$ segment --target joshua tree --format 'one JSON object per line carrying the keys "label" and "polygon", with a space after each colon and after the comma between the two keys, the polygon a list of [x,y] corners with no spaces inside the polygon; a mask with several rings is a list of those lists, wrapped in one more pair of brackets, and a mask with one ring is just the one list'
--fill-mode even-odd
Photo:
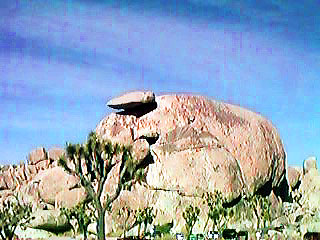
{"label": "joshua tree", "polygon": [[[130,148],[128,147],[121,146],[117,144],[114,145],[110,142],[99,140],[94,132],[91,132],[85,144],[73,144],[67,143],[66,150],[66,158],[60,158],[59,163],[65,170],[71,174],[78,176],[80,180],[80,184],[85,188],[90,198],[92,199],[94,207],[97,212],[96,220],[97,224],[97,234],[99,240],[105,240],[105,214],[107,210],[111,212],[111,205],[113,201],[117,199],[121,191],[125,187],[130,187],[133,181],[132,178],[136,170],[136,166],[131,156]],[[110,196],[107,194],[106,201],[102,202],[101,197],[108,174],[117,163],[117,160],[122,161],[120,169],[119,180],[114,194]],[[66,159],[69,160],[75,165],[74,169],[72,169],[68,166]],[[117,158],[122,155],[121,159]],[[95,182],[96,186],[92,183]]]}
{"label": "joshua tree", "polygon": [[198,207],[194,207],[191,205],[189,205],[183,213],[183,218],[184,218],[186,222],[187,236],[188,237],[192,234],[192,230],[195,224],[198,219],[200,213],[200,209]]}
{"label": "joshua tree", "polygon": [[137,225],[138,225],[138,237],[142,236],[141,235],[140,233],[142,222],[144,225],[143,236],[145,236],[147,227],[148,224],[152,224],[153,220],[155,216],[153,213],[153,208],[151,207],[146,207],[148,208],[144,208],[143,210],[139,208],[139,209],[135,211],[135,222],[134,226]]}
{"label": "joshua tree", "polygon": [[224,199],[221,192],[216,190],[212,193],[208,191],[204,196],[203,194],[204,202],[206,202],[207,203],[209,210],[206,222],[204,228],[204,232],[206,228],[209,220],[210,218],[216,228],[220,228],[221,226],[222,225],[226,223],[226,218],[225,221],[222,221],[224,218],[231,217],[231,216],[233,212],[232,210],[228,210],[223,206],[224,200]]}
{"label": "joshua tree", "polygon": [[143,210],[139,208],[138,210],[135,210],[135,224],[133,225],[138,225],[138,237],[140,237],[140,234],[141,226],[144,220],[144,215]]}
{"label": "joshua tree", "polygon": [[125,239],[126,237],[126,233],[128,230],[130,226],[128,226],[128,221],[130,217],[131,213],[133,213],[133,210],[129,207],[125,206],[120,209],[119,208],[118,216],[123,216],[125,217],[124,224],[124,230],[123,235]]}
{"label": "joshua tree", "polygon": [[17,227],[18,226],[22,226],[20,227],[24,228],[28,222],[32,219],[31,215],[32,211],[32,206],[28,204],[21,204],[18,199],[16,195],[12,198],[8,199],[1,203],[0,210],[0,235],[2,239],[3,240],[9,240],[13,239],[14,233]]}
{"label": "joshua tree", "polygon": [[144,209],[144,217],[143,221],[144,225],[144,234],[143,232],[144,236],[146,233],[147,225],[152,224],[153,221],[155,216],[153,212],[153,208],[152,207],[148,207]]}
{"label": "joshua tree", "polygon": [[[262,227],[263,228],[267,227],[271,223],[272,219],[271,209],[271,205],[270,201],[268,197],[263,197],[260,195],[252,195],[247,198],[247,202],[246,203],[253,211],[257,219],[257,224],[256,228]],[[262,218],[262,222],[261,220]]]}
{"label": "joshua tree", "polygon": [[78,228],[78,232],[82,233],[84,236],[84,240],[88,239],[87,238],[88,229],[88,225],[94,221],[94,218],[95,210],[91,208],[92,206],[91,207],[92,202],[82,202],[71,208],[62,208],[60,209],[61,213],[62,214],[66,216],[69,221],[69,222],[73,219],[77,220]]}

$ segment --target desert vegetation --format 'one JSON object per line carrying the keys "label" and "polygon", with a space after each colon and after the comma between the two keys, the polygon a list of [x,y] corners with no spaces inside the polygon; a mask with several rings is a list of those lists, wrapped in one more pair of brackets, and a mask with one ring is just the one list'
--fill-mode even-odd
{"label": "desert vegetation", "polygon": [[[186,225],[182,231],[188,239],[200,239],[212,232],[216,232],[222,239],[233,239],[242,236],[246,239],[249,235],[261,239],[268,239],[273,236],[277,236],[287,239],[301,239],[305,235],[310,234],[311,230],[306,228],[311,224],[320,222],[320,208],[309,205],[308,195],[298,188],[291,192],[291,202],[282,202],[280,198],[273,199],[276,203],[272,202],[271,195],[265,196],[254,194],[240,198],[238,202],[232,205],[225,199],[220,191],[208,192],[201,197],[203,203],[208,210],[201,209],[196,203],[191,203],[185,206],[182,214]],[[59,158],[59,164],[69,173],[80,178],[79,184],[89,193],[87,199],[71,208],[60,208],[61,215],[64,215],[72,226],[74,237],[80,234],[87,240],[89,233],[88,228],[91,223],[96,223],[95,237],[101,240],[106,238],[105,229],[105,218],[106,212],[111,212],[113,203],[119,196],[121,191],[125,189],[130,190],[134,183],[140,183],[144,181],[145,173],[143,169],[137,167],[133,159],[130,146],[122,146],[98,139],[95,133],[90,133],[86,142],[82,144],[66,144],[66,156]],[[175,238],[173,230],[173,219],[168,219],[168,223],[156,225],[157,213],[154,208],[150,207],[131,209],[128,205],[118,209],[118,215],[123,217],[122,230],[122,237],[127,238],[129,231],[137,227],[136,237],[141,239],[153,237],[165,239]],[[16,227],[25,228],[31,220],[32,206],[23,203],[17,196],[12,196],[3,201],[0,210],[0,238],[5,239],[13,239]],[[104,187],[108,175],[117,164],[121,164],[118,181],[114,192],[110,194],[104,193]],[[194,228],[202,213],[207,214],[199,234],[199,227],[194,235]],[[133,223],[129,224],[129,218],[134,219]],[[129,235],[132,236],[132,230]]]}
{"label": "desert vegetation", "polygon": [[32,210],[32,209],[31,205],[22,203],[21,202],[18,198],[18,197],[14,195],[8,198],[3,202],[1,203],[0,210],[0,236],[2,240],[9,240],[13,239],[15,231],[18,226],[22,228],[24,228],[32,218],[31,216]]}
{"label": "desert vegetation", "polygon": [[[86,190],[92,202],[97,214],[95,215],[97,227],[97,236],[99,240],[105,240],[105,215],[106,211],[111,211],[113,201],[117,198],[124,187],[129,187],[132,183],[132,178],[128,178],[127,172],[131,177],[135,172],[135,167],[131,157],[130,148],[109,142],[99,140],[94,132],[91,132],[88,137],[87,142],[83,144],[72,144],[68,143],[66,148],[67,156],[68,161],[63,157],[59,159],[59,164],[69,173],[78,176],[81,184]],[[115,165],[121,161],[124,164],[121,169],[120,176],[115,193],[112,195],[106,194],[106,198],[103,202],[101,198],[106,180],[108,175]],[[68,167],[68,162],[70,160],[73,164],[74,168]],[[116,159],[121,156],[120,160]]]}

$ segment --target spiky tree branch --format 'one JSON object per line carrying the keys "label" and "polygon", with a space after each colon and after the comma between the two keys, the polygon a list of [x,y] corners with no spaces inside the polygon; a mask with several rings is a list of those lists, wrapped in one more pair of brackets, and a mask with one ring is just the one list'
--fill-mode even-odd
{"label": "spiky tree branch", "polygon": [[[66,158],[59,158],[59,163],[65,170],[71,174],[79,177],[81,185],[85,188],[97,211],[97,231],[99,240],[104,239],[104,216],[106,211],[110,211],[112,202],[118,198],[124,186],[132,185],[132,179],[124,179],[130,169],[129,176],[132,176],[132,172],[136,171],[136,166],[133,164],[131,152],[129,147],[121,146],[117,144],[113,145],[112,143],[99,140],[94,132],[90,132],[86,144],[73,144],[67,143],[66,149]],[[121,156],[122,166],[120,170],[119,179],[115,193],[110,197],[107,193],[107,198],[104,204],[101,200],[101,198],[106,180],[109,173],[117,163],[114,158]],[[75,165],[74,170],[68,166],[66,159],[70,160]],[[94,189],[93,181],[96,181],[97,186]]]}

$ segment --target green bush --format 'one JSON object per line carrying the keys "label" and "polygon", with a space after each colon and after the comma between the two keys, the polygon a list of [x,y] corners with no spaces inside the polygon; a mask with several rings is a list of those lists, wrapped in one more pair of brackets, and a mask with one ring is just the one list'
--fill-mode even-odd
{"label": "green bush", "polygon": [[144,228],[142,236],[143,236],[147,235],[146,234],[147,225],[151,225],[153,221],[155,216],[153,213],[153,209],[152,207],[148,207],[143,209],[139,209],[134,212],[135,216],[135,225],[138,225],[138,237],[140,237],[141,236],[140,232],[142,223],[144,224]]}
{"label": "green bush", "polygon": [[234,209],[232,208],[227,208],[223,206],[225,200],[223,197],[221,192],[217,190],[216,189],[213,193],[209,192],[203,195],[204,203],[206,203],[208,207],[208,214],[205,225],[203,230],[204,232],[208,224],[209,219],[213,222],[214,226],[217,230],[223,227],[225,228],[228,221],[234,214]]}
{"label": "green bush", "polygon": [[23,204],[18,200],[17,196],[13,196],[11,199],[11,197],[2,202],[0,208],[0,235],[2,239],[3,240],[9,240],[13,239],[14,233],[17,227],[19,226],[23,228],[27,226],[25,225],[31,220],[32,206],[29,204]]}
{"label": "green bush", "polygon": [[92,207],[92,203],[83,202],[78,204],[72,208],[61,208],[60,210],[62,215],[65,215],[70,223],[72,219],[75,219],[77,223],[78,228],[76,232],[81,233],[84,235],[84,240],[86,240],[88,235],[88,227],[90,223],[94,222],[95,218],[95,211]]}
{"label": "green bush", "polygon": [[185,210],[183,213],[183,218],[185,219],[186,223],[187,234],[187,238],[192,234],[192,230],[195,224],[198,219],[200,213],[200,209],[198,207],[194,207],[191,205],[189,205]]}

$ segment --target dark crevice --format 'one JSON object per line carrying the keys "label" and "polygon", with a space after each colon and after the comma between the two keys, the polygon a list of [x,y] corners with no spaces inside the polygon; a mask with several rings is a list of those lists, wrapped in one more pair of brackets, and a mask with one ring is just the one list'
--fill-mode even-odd
{"label": "dark crevice", "polygon": [[117,114],[122,115],[132,115],[138,118],[152,111],[157,108],[157,103],[155,102],[151,102],[153,103],[148,103],[142,104],[136,107],[124,110],[120,112],[115,113]]}
{"label": "dark crevice", "polygon": [[[135,174],[140,170],[144,170],[144,176],[142,180],[143,181],[147,180],[145,179],[149,164],[153,164],[154,162],[153,158],[150,152],[148,154],[141,163],[136,166],[135,167],[135,168],[130,171],[126,171],[124,175],[124,178],[122,179],[122,183],[124,183],[136,178],[136,176]],[[120,169],[122,169],[124,164],[126,163],[122,162]]]}
{"label": "dark crevice", "polygon": [[298,189],[299,189],[299,188],[301,184],[301,180],[298,180],[298,182],[296,184],[292,189],[292,191],[294,191]]}
{"label": "dark crevice", "polygon": [[138,165],[137,164],[137,169],[144,168],[145,168],[150,164],[151,164],[155,163],[153,158],[150,152],[148,154],[142,162]]}
{"label": "dark crevice", "polygon": [[148,143],[150,146],[156,143],[156,142],[159,138],[159,134],[158,133],[154,136],[142,136],[138,138],[141,139],[145,139]]}
{"label": "dark crevice", "polygon": [[234,206],[240,202],[242,198],[242,197],[240,194],[238,197],[234,199],[229,202],[226,202],[221,205],[225,208],[229,208]]}
{"label": "dark crevice", "polygon": [[261,195],[262,197],[266,197],[270,195],[272,190],[272,179],[269,180],[261,187],[256,191],[255,195]]}
{"label": "dark crevice", "polygon": [[279,187],[274,187],[274,189],[273,190],[276,196],[280,197],[283,202],[292,202],[293,200],[289,193],[289,186],[287,181],[285,177],[284,176],[281,182],[280,181]]}

